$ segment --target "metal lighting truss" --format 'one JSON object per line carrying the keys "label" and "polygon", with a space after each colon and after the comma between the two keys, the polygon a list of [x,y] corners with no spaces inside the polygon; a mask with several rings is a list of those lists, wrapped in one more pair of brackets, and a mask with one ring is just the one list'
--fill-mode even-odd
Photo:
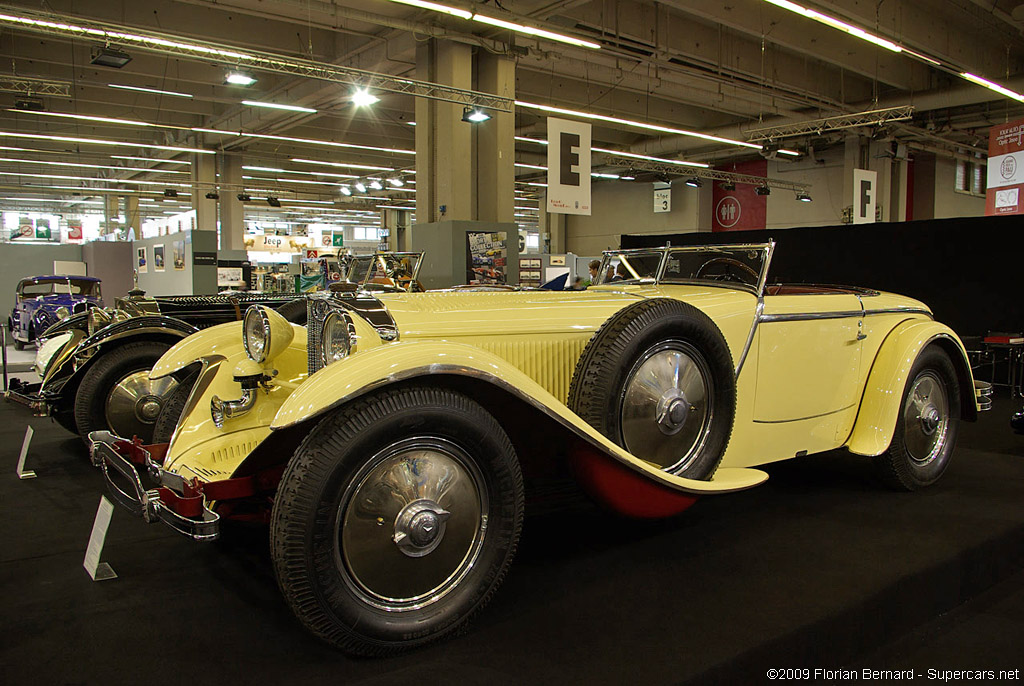
{"label": "metal lighting truss", "polygon": [[31,96],[42,95],[49,95],[65,97],[70,97],[70,86],[68,82],[20,76],[12,74],[0,74],[0,92],[18,93]]}
{"label": "metal lighting truss", "polygon": [[44,35],[80,38],[120,46],[220,63],[230,68],[243,68],[287,74],[389,92],[506,112],[513,112],[513,100],[506,97],[416,80],[266,52],[240,49],[229,45],[194,39],[184,39],[173,35],[5,5],[0,5],[0,25]]}
{"label": "metal lighting truss", "polygon": [[915,106],[908,105],[867,111],[853,114],[842,115],[775,126],[753,129],[746,132],[747,140],[751,142],[769,141],[810,134],[819,134],[829,131],[882,124],[887,122],[911,119]]}
{"label": "metal lighting truss", "polygon": [[706,179],[754,185],[794,191],[799,193],[808,191],[812,184],[800,183],[780,180],[764,177],[699,167],[685,167],[648,161],[631,159],[622,157],[609,156],[600,163],[604,166],[609,166],[625,168],[630,170],[664,174],[674,176],[696,177]]}

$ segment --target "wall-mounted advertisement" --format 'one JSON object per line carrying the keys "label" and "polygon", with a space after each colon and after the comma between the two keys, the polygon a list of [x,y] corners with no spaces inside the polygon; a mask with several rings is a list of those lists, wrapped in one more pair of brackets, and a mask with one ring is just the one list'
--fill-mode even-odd
{"label": "wall-mounted advertisement", "polygon": [[183,240],[172,241],[172,250],[174,271],[183,271],[185,268],[185,249]]}
{"label": "wall-mounted advertisement", "polygon": [[1021,191],[1024,187],[1024,119],[1001,125],[995,125],[990,128],[990,134],[987,171],[986,216],[1024,213],[1022,202]]}
{"label": "wall-mounted advertisement", "polygon": [[35,238],[43,240],[53,240],[53,233],[51,227],[51,221],[47,218],[40,218],[36,220],[35,227]]}
{"label": "wall-mounted advertisement", "polygon": [[549,117],[547,121],[548,135],[548,168],[547,211],[551,213],[586,215],[591,215],[591,124],[565,120]]}
{"label": "wall-mounted advertisement", "polygon": [[83,232],[83,228],[81,220],[68,220],[68,240],[83,240],[84,236]]}
{"label": "wall-mounted advertisement", "polygon": [[467,232],[467,283],[478,284],[505,284],[506,280],[506,242],[507,236],[506,232]]}
{"label": "wall-mounted advertisement", "polygon": [[140,275],[148,272],[147,254],[147,250],[144,246],[137,249],[137,271]]}
{"label": "wall-mounted advertisement", "polygon": [[154,255],[153,260],[154,272],[161,272],[165,271],[165,246],[161,244],[154,245]]}
{"label": "wall-mounted advertisement", "polygon": [[217,267],[217,279],[219,287],[239,287],[244,286],[243,267]]}

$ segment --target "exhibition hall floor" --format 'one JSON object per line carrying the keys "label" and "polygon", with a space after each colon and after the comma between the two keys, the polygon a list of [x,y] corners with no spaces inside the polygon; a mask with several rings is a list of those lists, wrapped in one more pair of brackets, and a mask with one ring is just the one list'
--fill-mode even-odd
{"label": "exhibition hall floor", "polygon": [[[0,402],[0,502],[0,593],[4,599],[0,631],[0,683],[108,683],[384,684],[397,683],[637,683],[654,684],[763,682],[769,669],[805,668],[936,669],[1024,669],[1024,437],[1011,433],[1007,417],[1019,404],[1002,396],[978,424],[964,424],[952,465],[938,486],[915,494],[895,493],[877,485],[867,460],[839,452],[772,465],[768,484],[744,493],[705,498],[679,518],[655,523],[627,521],[606,515],[575,495],[527,520],[518,555],[502,588],[463,636],[392,659],[351,660],[309,636],[293,618],[277,590],[269,562],[265,529],[229,529],[219,544],[199,544],[116,510],[103,554],[119,578],[93,583],[81,565],[103,484],[80,442],[46,419],[30,418],[24,408]],[[36,429],[27,464],[39,478],[20,482],[13,473],[27,420]]]}

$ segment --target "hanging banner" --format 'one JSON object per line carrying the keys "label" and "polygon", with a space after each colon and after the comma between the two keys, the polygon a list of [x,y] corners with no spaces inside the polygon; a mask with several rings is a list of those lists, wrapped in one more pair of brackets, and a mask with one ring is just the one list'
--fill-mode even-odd
{"label": "hanging banner", "polygon": [[1021,191],[1024,186],[1024,131],[1024,119],[1002,125],[991,126],[990,133],[987,172],[986,215],[1022,214]]}
{"label": "hanging banner", "polygon": [[[766,228],[767,196],[757,195],[753,185],[737,183],[732,191],[722,188],[723,183],[715,183],[712,190],[713,206],[712,230],[716,232],[750,230],[762,230]],[[767,160],[762,159],[715,167],[716,170],[761,177],[767,176]]]}
{"label": "hanging banner", "polygon": [[53,238],[49,219],[45,218],[41,218],[36,221],[35,230],[35,238],[40,239],[50,240]]}
{"label": "hanging banner", "polygon": [[548,166],[547,211],[553,213],[584,215],[591,215],[591,124],[548,117],[547,121],[548,135]]}
{"label": "hanging banner", "polygon": [[868,170],[854,168],[853,173],[854,186],[853,197],[853,224],[872,223],[876,222],[877,192],[878,187],[877,172]]}

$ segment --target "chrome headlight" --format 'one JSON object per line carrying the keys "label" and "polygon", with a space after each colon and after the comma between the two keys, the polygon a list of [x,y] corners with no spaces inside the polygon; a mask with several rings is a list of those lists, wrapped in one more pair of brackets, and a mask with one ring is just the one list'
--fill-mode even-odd
{"label": "chrome headlight", "polygon": [[271,329],[269,320],[263,308],[256,306],[252,306],[247,311],[244,318],[243,331],[244,347],[249,358],[259,363],[266,360],[271,341]]}
{"label": "chrome headlight", "polygon": [[42,380],[51,361],[57,353],[61,351],[66,343],[72,338],[72,332],[65,332],[44,340],[38,348],[34,365],[35,370]]}
{"label": "chrome headlight", "polygon": [[68,317],[70,313],[67,307],[61,306],[56,311],[56,315],[59,320],[62,320]]}
{"label": "chrome headlight", "polygon": [[89,336],[93,335],[99,330],[111,323],[111,315],[102,308],[91,308],[89,312],[87,320],[87,332]]}
{"label": "chrome headlight", "polygon": [[355,343],[356,337],[354,324],[350,316],[346,312],[333,311],[325,318],[321,340],[321,355],[324,366],[345,358],[355,350]]}
{"label": "chrome headlight", "polygon": [[243,342],[246,353],[250,360],[260,364],[268,363],[282,353],[290,344],[294,337],[294,330],[292,325],[279,313],[265,306],[259,305],[253,305],[247,309],[243,322]]}

